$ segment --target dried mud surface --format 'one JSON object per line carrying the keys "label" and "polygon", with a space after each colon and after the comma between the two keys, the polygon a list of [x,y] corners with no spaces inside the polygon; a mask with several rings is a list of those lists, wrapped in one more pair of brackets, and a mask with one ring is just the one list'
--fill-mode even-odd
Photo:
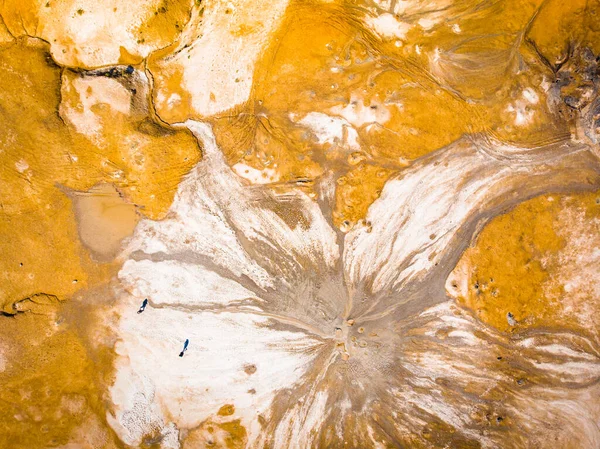
{"label": "dried mud surface", "polygon": [[0,447],[13,448],[433,448],[595,448],[600,446],[600,116],[600,5],[590,1],[519,0],[227,1],[222,0],[109,2],[6,0],[0,3],[0,274]]}

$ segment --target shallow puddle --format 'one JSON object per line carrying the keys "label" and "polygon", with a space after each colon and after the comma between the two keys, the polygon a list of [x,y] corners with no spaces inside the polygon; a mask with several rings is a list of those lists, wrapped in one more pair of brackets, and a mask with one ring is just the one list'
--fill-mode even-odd
{"label": "shallow puddle", "polygon": [[71,196],[77,220],[79,235],[82,243],[93,255],[97,261],[110,261],[119,253],[123,239],[131,235],[139,219],[139,215],[136,210],[135,205],[131,204],[112,186],[108,184],[102,184],[93,187],[85,192],[72,192]]}

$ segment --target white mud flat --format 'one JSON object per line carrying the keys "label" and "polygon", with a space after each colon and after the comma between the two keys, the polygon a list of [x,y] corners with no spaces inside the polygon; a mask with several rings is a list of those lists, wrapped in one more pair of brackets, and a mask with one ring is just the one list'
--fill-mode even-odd
{"label": "white mud flat", "polygon": [[[591,399],[599,394],[600,354],[596,343],[574,333],[545,329],[509,336],[489,328],[446,296],[444,282],[467,244],[486,220],[511,205],[550,190],[589,188],[600,181],[600,165],[588,143],[566,142],[538,149],[517,148],[485,140],[461,140],[421,159],[387,182],[380,198],[372,205],[364,222],[346,234],[335,231],[330,222],[329,199],[324,195],[314,201],[300,191],[279,195],[263,185],[250,185],[226,165],[209,125],[188,120],[184,125],[194,133],[203,148],[203,159],[181,184],[168,216],[162,221],[141,220],[124,255],[127,259],[119,273],[122,289],[116,308],[119,316],[115,383],[109,391],[113,409],[108,420],[124,443],[137,447],[151,435],[162,448],[209,447],[220,437],[207,431],[206,422],[223,422],[223,407],[228,407],[227,419],[242,428],[233,447],[313,448],[326,447],[503,447],[508,428],[512,447],[562,447],[575,441],[577,447],[596,447],[600,442],[600,405]],[[497,363],[500,352],[513,362],[502,367]],[[143,313],[136,313],[145,297],[149,302]],[[195,446],[185,439],[203,433]],[[186,339],[190,345],[180,357]]]}

